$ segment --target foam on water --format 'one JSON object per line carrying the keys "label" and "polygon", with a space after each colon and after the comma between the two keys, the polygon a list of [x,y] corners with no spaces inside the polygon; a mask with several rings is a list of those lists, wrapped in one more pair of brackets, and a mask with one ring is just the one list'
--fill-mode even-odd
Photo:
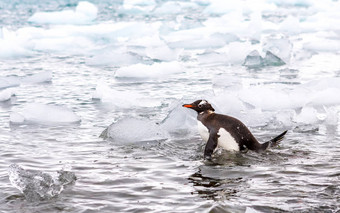
{"label": "foam on water", "polygon": [[37,171],[28,171],[16,164],[11,164],[8,169],[9,179],[12,185],[18,189],[25,197],[27,201],[35,202],[50,199],[59,195],[64,189],[66,185],[72,184],[76,181],[76,177],[73,172],[65,171],[61,170],[51,174],[43,172]]}

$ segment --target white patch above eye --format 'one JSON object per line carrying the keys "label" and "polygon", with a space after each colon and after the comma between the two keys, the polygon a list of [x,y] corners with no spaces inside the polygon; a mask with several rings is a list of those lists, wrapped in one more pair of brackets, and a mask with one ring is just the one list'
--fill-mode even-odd
{"label": "white patch above eye", "polygon": [[206,100],[202,100],[198,105],[203,105],[207,104],[207,101]]}

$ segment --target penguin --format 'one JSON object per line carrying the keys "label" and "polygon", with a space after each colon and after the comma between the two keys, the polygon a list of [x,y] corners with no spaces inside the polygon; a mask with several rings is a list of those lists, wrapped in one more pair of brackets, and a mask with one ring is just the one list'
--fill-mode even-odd
{"label": "penguin", "polygon": [[257,152],[261,152],[267,149],[267,148],[277,146],[284,137],[287,132],[287,130],[282,133],[274,138],[266,142],[261,144],[257,140],[246,126],[239,120],[233,117],[226,115],[215,113],[215,110],[208,101],[204,100],[198,100],[190,104],[183,104],[182,106],[196,111],[198,113],[197,117],[198,123],[198,129],[201,136],[204,141],[206,141],[206,144],[204,152],[204,158],[211,161],[211,156],[216,148],[217,146],[221,147],[226,150],[231,151],[239,151],[252,150]]}

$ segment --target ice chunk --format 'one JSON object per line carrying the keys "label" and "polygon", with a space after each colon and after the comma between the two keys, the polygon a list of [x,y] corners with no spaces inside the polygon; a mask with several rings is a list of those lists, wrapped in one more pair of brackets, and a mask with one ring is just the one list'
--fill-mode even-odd
{"label": "ice chunk", "polygon": [[276,35],[271,35],[264,39],[263,44],[263,51],[268,51],[282,60],[283,62],[288,63],[290,60],[293,44],[292,44],[287,36],[279,34],[274,34]]}
{"label": "ice chunk", "polygon": [[164,129],[171,133],[187,133],[191,132],[197,128],[196,114],[193,110],[189,110],[183,107],[182,106],[183,103],[177,101],[173,103],[172,103],[168,110],[169,112],[166,118],[162,121],[161,126]]}
{"label": "ice chunk", "polygon": [[323,52],[335,52],[339,51],[340,47],[340,41],[337,39],[315,38],[314,41],[310,42],[306,42],[303,46],[304,49],[309,50]]}
{"label": "ice chunk", "polygon": [[256,68],[264,66],[264,62],[263,59],[257,50],[253,50],[253,51],[249,53],[245,59],[245,60],[243,64],[243,66],[245,66],[251,68]]}
{"label": "ice chunk", "polygon": [[146,50],[146,55],[151,58],[154,59],[164,61],[174,61],[178,60],[180,53],[184,50],[182,49],[175,49],[169,48],[165,43],[164,45],[153,47],[147,47]]}
{"label": "ice chunk", "polygon": [[170,1],[168,1],[164,3],[159,7],[154,10],[154,13],[158,15],[171,14],[178,14],[182,12],[184,10],[192,10],[197,9],[198,5],[194,3],[190,2],[186,2],[174,1],[176,2]]}
{"label": "ice chunk", "polygon": [[89,2],[85,1],[80,1],[74,11],[72,10],[66,10],[54,12],[38,12],[34,14],[27,21],[42,24],[85,24],[90,23],[96,19],[98,10],[96,6],[93,4]]}
{"label": "ice chunk", "polygon": [[297,114],[294,119],[295,122],[303,124],[314,124],[318,122],[319,120],[317,116],[317,110],[312,107],[303,107],[300,113]]}
{"label": "ice chunk", "polygon": [[242,64],[244,61],[247,55],[251,52],[254,47],[252,46],[250,42],[232,42],[220,50],[222,52],[226,52],[228,56],[228,62],[232,64]]}
{"label": "ice chunk", "polygon": [[5,88],[19,86],[21,83],[20,78],[16,76],[11,76],[7,77],[0,77],[0,89]]}
{"label": "ice chunk", "polygon": [[27,83],[38,83],[51,82],[52,78],[52,73],[51,71],[47,71],[45,72],[37,73],[35,74],[23,77],[22,82]]}
{"label": "ice chunk", "polygon": [[11,164],[8,170],[9,178],[12,185],[21,191],[27,200],[32,202],[37,201],[47,200],[59,195],[63,191],[65,186],[72,184],[76,181],[76,177],[74,173],[69,171],[58,171],[52,174],[42,172],[38,171],[29,171],[25,170],[17,164]]}
{"label": "ice chunk", "polygon": [[153,99],[151,98],[147,95],[143,95],[139,93],[136,91],[131,90],[127,91],[122,91],[111,89],[106,83],[102,82],[100,82],[97,86],[95,91],[92,95],[93,100],[94,99],[100,99],[102,102],[111,104],[115,107],[122,108],[129,108],[138,106],[139,107],[152,107],[159,106],[160,104],[159,100]]}
{"label": "ice chunk", "polygon": [[228,61],[228,56],[225,54],[214,52],[206,52],[202,54],[199,54],[197,58],[200,64],[214,65],[215,64],[226,64]]}
{"label": "ice chunk", "polygon": [[34,123],[51,125],[54,124],[61,124],[76,123],[80,122],[80,118],[72,111],[64,107],[48,105],[37,103],[32,103],[27,105],[23,108],[22,112],[15,112],[11,113],[10,117],[10,121],[13,123]]}
{"label": "ice chunk", "polygon": [[112,124],[103,131],[100,137],[111,140],[118,143],[135,143],[148,141],[163,140],[168,138],[167,132],[163,130],[160,126],[149,120],[145,120],[134,118],[124,118]]}
{"label": "ice chunk", "polygon": [[1,90],[0,93],[0,102],[9,100],[9,98],[10,100],[12,96],[15,95],[15,90],[12,88],[8,88],[10,89]]}
{"label": "ice chunk", "polygon": [[338,114],[339,112],[336,107],[328,107],[330,108],[326,108],[326,118],[325,123],[328,125],[332,125],[337,126],[339,120],[339,116]]}
{"label": "ice chunk", "polygon": [[137,64],[125,67],[120,68],[116,71],[115,76],[115,77],[120,78],[146,78],[144,79],[151,78],[160,78],[168,76],[174,74],[183,72],[183,70],[182,65],[178,62],[162,62],[160,63],[155,63],[151,65],[141,64]]}
{"label": "ice chunk", "polygon": [[126,51],[122,49],[117,49],[119,50],[103,50],[99,53],[95,55],[91,58],[85,62],[89,65],[97,66],[110,65],[118,67],[121,66],[134,64],[140,62],[142,59],[142,57],[136,54],[129,52]]}
{"label": "ice chunk", "polygon": [[268,66],[281,66],[287,63],[285,63],[285,62],[275,55],[269,51],[266,51],[266,54],[264,60],[264,64]]}
{"label": "ice chunk", "polygon": [[0,58],[6,58],[4,59],[10,58],[23,57],[32,55],[34,53],[27,46],[25,36],[21,36],[17,32],[6,29],[8,28],[2,27],[4,28],[0,28],[2,36],[0,36],[0,47],[1,45],[0,52]]}

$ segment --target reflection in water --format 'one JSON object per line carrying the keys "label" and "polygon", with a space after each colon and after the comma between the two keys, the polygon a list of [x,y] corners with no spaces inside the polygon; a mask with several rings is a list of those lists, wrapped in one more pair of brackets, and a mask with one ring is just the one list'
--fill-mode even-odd
{"label": "reflection in water", "polygon": [[231,197],[236,195],[239,189],[238,185],[239,185],[244,181],[242,177],[231,178],[221,179],[214,178],[202,175],[200,168],[199,171],[195,173],[188,178],[189,182],[193,184],[194,188],[196,189],[196,193],[200,195],[200,197],[207,199],[216,200],[227,200]]}

